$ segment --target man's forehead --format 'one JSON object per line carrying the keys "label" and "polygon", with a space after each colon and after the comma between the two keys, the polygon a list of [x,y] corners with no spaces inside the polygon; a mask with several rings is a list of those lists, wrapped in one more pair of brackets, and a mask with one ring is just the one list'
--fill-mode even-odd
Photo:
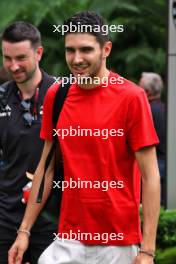
{"label": "man's forehead", "polygon": [[93,35],[89,33],[67,33],[65,37],[65,42],[66,42],[70,41],[74,39],[74,40],[83,41],[88,41],[97,42],[96,37]]}
{"label": "man's forehead", "polygon": [[10,42],[3,40],[2,43],[2,50],[5,51],[9,51],[13,50],[14,52],[17,51],[15,52],[24,51],[22,52],[32,49],[32,46],[30,41],[28,40],[26,40],[18,42]]}
{"label": "man's forehead", "polygon": [[95,36],[92,35],[88,33],[70,33],[65,36],[65,47],[70,46],[68,47],[77,46],[81,46],[79,47],[88,46],[94,46],[99,44]]}

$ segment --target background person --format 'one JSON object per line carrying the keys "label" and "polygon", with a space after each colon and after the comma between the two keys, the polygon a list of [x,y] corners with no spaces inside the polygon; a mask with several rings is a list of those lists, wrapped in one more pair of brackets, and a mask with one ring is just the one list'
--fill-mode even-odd
{"label": "background person", "polygon": [[159,74],[151,72],[143,72],[139,84],[145,91],[147,95],[151,108],[154,124],[160,142],[159,143],[156,147],[157,157],[159,168],[161,179],[161,204],[163,205],[165,204],[166,194],[166,107],[165,103],[161,100],[161,95],[163,91],[163,82],[161,77]]}
{"label": "background person", "polygon": [[[25,210],[25,206],[22,202],[22,189],[28,181],[26,176],[26,172],[34,173],[43,148],[43,141],[39,138],[39,134],[41,123],[43,100],[48,88],[54,81],[52,77],[39,68],[39,63],[42,57],[43,50],[40,33],[37,28],[27,22],[18,21],[13,23],[6,28],[2,35],[2,44],[3,64],[12,81],[3,85],[5,89],[2,99],[6,98],[4,106],[1,99],[0,120],[0,146],[2,153],[2,165],[0,168],[0,264],[8,264],[8,252],[14,240]],[[56,225],[52,223],[40,216],[31,231],[32,235],[30,240],[29,247],[24,257],[24,262],[30,262],[30,264],[36,264],[41,253],[51,242],[53,238],[52,233],[56,231]]]}

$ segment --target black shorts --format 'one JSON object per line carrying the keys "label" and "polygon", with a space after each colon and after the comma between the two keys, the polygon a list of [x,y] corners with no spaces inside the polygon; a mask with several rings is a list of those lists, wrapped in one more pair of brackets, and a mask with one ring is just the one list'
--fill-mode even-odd
{"label": "black shorts", "polygon": [[[30,240],[28,249],[24,255],[23,259],[23,263],[29,262],[31,264],[37,264],[38,259],[42,253],[53,241],[54,237],[53,233],[57,233],[57,232],[54,226],[52,231],[52,229],[40,232],[31,232]],[[8,264],[8,252],[15,240],[17,235],[16,231],[12,229],[5,228],[1,226],[0,227],[0,264]]]}

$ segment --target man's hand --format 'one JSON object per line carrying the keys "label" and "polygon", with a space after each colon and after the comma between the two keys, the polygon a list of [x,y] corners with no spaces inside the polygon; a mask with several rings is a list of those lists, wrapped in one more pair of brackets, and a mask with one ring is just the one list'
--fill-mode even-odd
{"label": "man's hand", "polygon": [[23,255],[24,253],[27,249],[29,244],[29,237],[25,234],[24,233],[20,233],[17,237],[14,243],[10,249],[8,253],[8,264],[22,264]]}
{"label": "man's hand", "polygon": [[153,258],[150,256],[144,255],[146,254],[139,253],[132,263],[133,264],[154,264]]}

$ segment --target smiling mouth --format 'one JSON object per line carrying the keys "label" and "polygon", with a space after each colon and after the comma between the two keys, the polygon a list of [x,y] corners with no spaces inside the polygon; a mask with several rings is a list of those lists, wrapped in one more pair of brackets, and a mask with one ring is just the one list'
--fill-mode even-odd
{"label": "smiling mouth", "polygon": [[88,67],[87,66],[85,67],[74,67],[72,68],[73,72],[74,72],[78,74],[84,74]]}
{"label": "smiling mouth", "polygon": [[23,71],[19,72],[13,72],[12,75],[14,76],[18,76],[24,73]]}
{"label": "smiling mouth", "polygon": [[72,68],[76,70],[83,70],[87,69],[88,65],[78,65],[80,66],[73,65]]}

